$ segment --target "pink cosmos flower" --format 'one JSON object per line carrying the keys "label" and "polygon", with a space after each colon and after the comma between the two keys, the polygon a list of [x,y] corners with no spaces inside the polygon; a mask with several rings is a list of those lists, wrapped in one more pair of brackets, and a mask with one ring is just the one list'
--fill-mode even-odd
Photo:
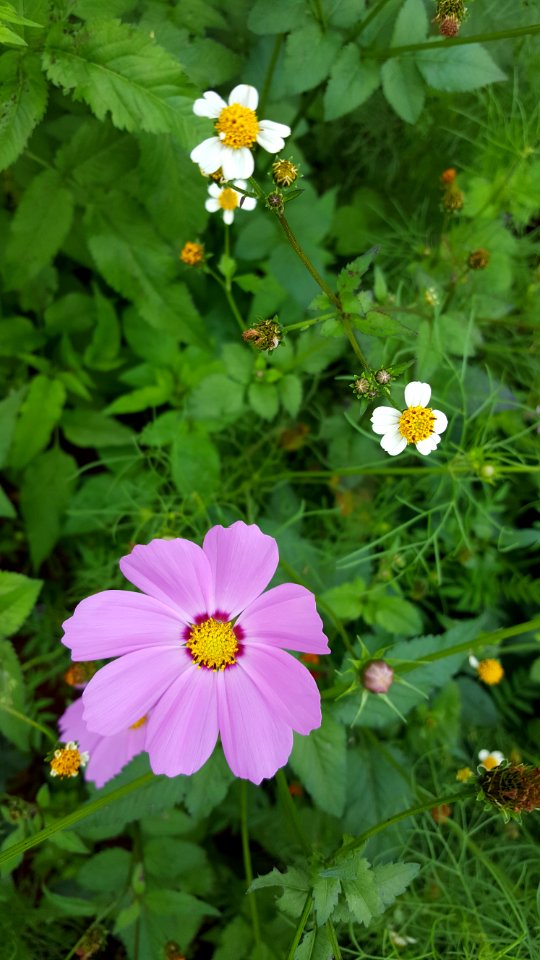
{"label": "pink cosmos flower", "polygon": [[63,741],[76,741],[81,751],[89,753],[89,761],[84,771],[85,779],[92,781],[98,788],[117,775],[132,758],[145,750],[147,718],[142,717],[130,727],[111,736],[106,736],[90,731],[83,719],[83,701],[81,697],[68,706],[58,722],[61,735]]}
{"label": "pink cosmos flower", "polygon": [[144,593],[109,590],[84,599],[64,626],[64,642],[75,660],[119,657],[95,673],[83,694],[85,722],[90,730],[108,737],[126,732],[138,719],[149,714],[146,743],[153,772],[170,776],[195,773],[211,755],[219,734],[227,761],[235,775],[259,783],[286,763],[292,749],[292,730],[306,735],[321,724],[320,695],[310,672],[284,649],[321,654],[330,652],[312,592],[289,582],[262,593],[276,571],[278,556],[277,542],[254,525],[238,522],[227,528],[215,526],[206,535],[202,548],[185,539],[155,540],[119,560],[123,575]]}

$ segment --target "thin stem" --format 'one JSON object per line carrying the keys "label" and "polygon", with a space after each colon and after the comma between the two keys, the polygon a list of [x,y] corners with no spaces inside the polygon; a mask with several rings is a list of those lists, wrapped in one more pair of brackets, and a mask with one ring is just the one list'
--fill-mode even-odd
{"label": "thin stem", "polygon": [[100,797],[76,809],[65,816],[54,821],[33,835],[22,840],[5,850],[0,852],[0,865],[18,856],[31,848],[40,844],[56,833],[68,828],[138,789],[147,785],[155,779],[155,774],[148,772],[130,783],[118,788],[105,796]]}
{"label": "thin stem", "polygon": [[315,324],[331,319],[335,316],[334,312],[314,318],[312,318],[282,327],[282,332],[285,333],[298,329],[306,329]]}
{"label": "thin stem", "polygon": [[287,960],[294,960],[294,956],[301,939],[312,908],[313,901],[312,900],[311,894],[308,894],[304,906],[296,931],[287,956]]}
{"label": "thin stem", "polygon": [[485,43],[500,40],[517,38],[522,36],[533,35],[540,32],[540,24],[532,24],[527,26],[520,27],[505,31],[478,34],[471,36],[459,37],[415,43],[383,49],[366,49],[362,51],[364,56],[384,60],[400,56],[405,53],[433,49],[442,49],[453,46],[480,43]]}
{"label": "thin stem", "polygon": [[453,300],[458,286],[462,279],[466,276],[470,269],[467,265],[452,281],[451,285],[440,311],[441,315],[444,315],[448,310]]}
{"label": "thin stem", "polygon": [[311,845],[305,833],[297,810],[289,790],[286,778],[282,768],[276,772],[276,781],[280,797],[285,808],[293,830],[297,837],[299,844],[307,855],[311,855]]}
{"label": "thin stem", "polygon": [[221,277],[211,268],[207,265],[205,268],[205,272],[211,276],[220,286],[224,293],[230,308],[242,332],[244,331],[245,325],[234,298],[234,295],[232,291]]}
{"label": "thin stem", "polygon": [[437,806],[459,802],[465,798],[472,795],[462,790],[460,793],[453,793],[438,799],[434,797],[429,800],[409,808],[382,821],[365,831],[353,840],[341,847],[333,857],[331,863],[339,859],[345,854],[351,853],[366,843],[368,839],[394,824],[410,817],[427,811]]}
{"label": "thin stem", "polygon": [[259,947],[261,943],[260,926],[255,892],[249,892],[249,888],[253,881],[253,874],[249,841],[248,823],[247,814],[247,784],[246,780],[241,780],[240,787],[241,827],[241,836],[244,867],[246,879],[246,883],[248,890],[247,894],[250,908],[254,938],[256,946]]}
{"label": "thin stem", "polygon": [[282,45],[284,40],[284,34],[278,34],[275,39],[271,57],[268,66],[262,89],[258,110],[260,116],[264,117],[264,113],[277,63]]}
{"label": "thin stem", "polygon": [[0,710],[4,711],[17,719],[39,731],[48,738],[51,743],[56,744],[58,741],[58,737],[48,728],[35,721],[11,707],[5,704],[0,704]]}
{"label": "thin stem", "polygon": [[331,919],[329,919],[326,924],[326,928],[332,949],[333,953],[334,960],[342,960],[342,956],[337,937],[334,925]]}

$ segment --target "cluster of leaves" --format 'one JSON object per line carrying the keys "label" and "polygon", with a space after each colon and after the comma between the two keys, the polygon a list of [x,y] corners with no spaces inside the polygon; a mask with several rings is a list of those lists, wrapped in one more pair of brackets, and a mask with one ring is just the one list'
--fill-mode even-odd
{"label": "cluster of leaves", "polygon": [[[396,929],[423,941],[421,956],[444,957],[464,943],[472,955],[530,957],[534,938],[534,895],[527,883],[517,906],[501,876],[519,877],[518,863],[532,859],[533,834],[508,835],[497,822],[483,827],[488,848],[467,843],[468,824],[436,825],[428,812],[377,832],[377,826],[410,806],[428,804],[453,786],[457,766],[474,766],[479,747],[515,750],[537,765],[539,660],[535,658],[534,629],[503,642],[495,631],[534,617],[540,597],[528,560],[539,535],[530,506],[538,495],[535,410],[540,113],[528,81],[537,63],[530,7],[507,0],[475,0],[457,41],[437,37],[432,0],[221,1],[109,0],[21,0],[0,3],[0,355],[0,518],[0,734],[6,757],[0,777],[3,819],[0,942],[16,958],[90,956],[90,944],[109,938],[103,954],[138,960],[277,958],[328,960],[339,942],[349,956],[388,956]],[[156,778],[130,793],[129,786],[149,770],[142,756],[102,790],[48,780],[41,761],[71,692],[62,677],[69,661],[58,640],[62,620],[85,594],[122,584],[116,560],[134,544],[159,536],[201,537],[211,522],[255,521],[280,542],[278,581],[295,579],[316,592],[334,654],[316,667],[325,705],[321,730],[296,740],[287,775],[293,798],[271,784],[248,793],[255,879],[248,897],[240,861],[239,783],[233,781],[220,752],[193,778]],[[289,149],[304,175],[286,214],[306,253],[338,298],[371,370],[430,381],[451,425],[428,464],[407,453],[397,466],[380,450],[367,425],[371,403],[401,400],[396,382],[377,400],[348,389],[361,373],[333,304],[294,255],[276,217],[262,205],[235,220],[231,241],[205,211],[206,182],[189,159],[189,150],[210,133],[209,123],[192,116],[192,101],[202,90],[251,81],[268,103],[264,114],[293,126]],[[294,331],[271,354],[258,354],[239,338],[235,313],[249,326],[275,314]],[[362,694],[359,676],[368,657],[391,659],[397,677],[387,698]],[[502,655],[506,679],[493,691],[481,686],[467,663],[468,651]],[[177,256],[185,241],[203,238],[215,275],[182,266]],[[456,167],[463,210],[444,211],[440,174]],[[506,928],[488,890],[495,876],[516,923]],[[249,921],[252,897],[259,903],[263,943]],[[257,181],[271,189],[265,157],[257,157]],[[469,267],[471,252],[489,251],[486,269]],[[291,803],[300,815],[300,836],[286,819]],[[451,926],[457,903],[469,921]],[[367,840],[347,854],[352,836]]]}

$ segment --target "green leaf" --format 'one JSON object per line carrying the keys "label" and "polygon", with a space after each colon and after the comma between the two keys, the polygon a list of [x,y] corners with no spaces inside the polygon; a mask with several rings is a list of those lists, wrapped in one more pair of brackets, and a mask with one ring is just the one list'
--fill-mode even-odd
{"label": "green leaf", "polygon": [[299,946],[294,953],[294,960],[333,960],[334,955],[334,951],[329,939],[326,926],[321,928],[314,929],[305,934]]}
{"label": "green leaf", "polygon": [[[18,46],[27,46],[26,41],[21,36],[5,26],[0,22],[0,44],[8,44]],[[1,10],[0,15],[1,17]]]}
{"label": "green leaf", "polygon": [[121,395],[104,410],[105,415],[135,413],[153,407],[158,407],[167,402],[171,397],[174,385],[172,375],[168,370],[155,370],[155,376],[157,382]]}
{"label": "green leaf", "polygon": [[222,374],[212,374],[204,379],[193,391],[189,400],[188,410],[190,415],[197,419],[216,421],[220,424],[234,420],[242,413],[245,407],[243,385]]}
{"label": "green leaf", "polygon": [[462,92],[472,90],[494,82],[499,82],[507,79],[507,75],[501,70],[484,47],[478,44],[446,46],[439,50],[433,49],[416,52],[414,56],[415,61],[426,82],[435,89],[447,92]]}
{"label": "green leaf", "polygon": [[78,897],[62,895],[49,890],[44,883],[41,888],[45,899],[50,909],[52,916],[65,915],[70,917],[87,916],[92,916],[96,914],[99,909],[98,905],[90,900],[86,900]]}
{"label": "green leaf", "polygon": [[[85,861],[78,871],[77,876],[77,882],[85,888],[97,893],[119,891],[126,887],[132,867],[132,858],[130,852],[117,847],[111,847],[95,854]],[[62,833],[55,836],[62,836]]]}
{"label": "green leaf", "polygon": [[343,880],[343,889],[348,907],[352,914],[355,921],[368,926],[373,918],[381,913],[381,904],[376,885],[374,874],[368,861],[362,858],[357,863],[357,875],[355,880]]}
{"label": "green leaf", "polygon": [[4,400],[0,401],[0,467],[4,466],[11,443],[19,409],[23,399],[24,391],[22,388],[16,391],[12,391]]}
{"label": "green leaf", "polygon": [[95,447],[118,446],[132,443],[134,433],[130,428],[99,412],[82,408],[64,412],[61,422],[62,429],[69,442],[80,447]]}
{"label": "green leaf", "polygon": [[366,586],[365,581],[356,577],[354,581],[345,583],[330,589],[321,594],[320,599],[321,603],[329,607],[336,617],[345,621],[349,621],[358,619],[362,613],[363,603],[363,596],[366,591]]}
{"label": "green leaf", "polygon": [[175,133],[184,148],[194,146],[189,121],[191,115],[194,90],[175,58],[159,47],[149,35],[117,20],[102,20],[96,19],[78,27],[66,28],[66,23],[59,23],[50,30],[44,55],[44,66],[50,81],[64,89],[73,90],[75,99],[85,101],[99,120],[104,120],[109,112],[114,126],[131,131],[146,131],[152,133]]}
{"label": "green leaf", "polygon": [[330,917],[337,903],[341,887],[340,879],[332,877],[317,876],[313,885],[313,893],[314,905],[318,926],[323,926]]}
{"label": "green leaf", "polygon": [[397,16],[391,43],[392,46],[400,46],[422,42],[426,37],[428,30],[428,20],[425,6],[423,0],[406,0],[401,6]]}
{"label": "green leaf", "polygon": [[300,28],[289,34],[286,41],[285,55],[283,69],[283,80],[289,93],[300,93],[311,89],[326,79],[336,58],[342,40],[339,35],[330,31],[324,33],[317,23],[304,23]]}
{"label": "green leaf", "polygon": [[21,408],[19,418],[15,426],[8,462],[11,467],[19,469],[25,466],[42,450],[47,446],[53,430],[60,418],[65,399],[65,386],[57,379],[51,379],[40,374],[31,381],[29,390]]}
{"label": "green leaf", "polygon": [[54,170],[47,170],[34,177],[24,194],[13,218],[6,249],[6,270],[10,289],[22,287],[51,262],[59,250],[71,226],[74,203],[71,191],[64,185],[58,172]]}
{"label": "green leaf", "polygon": [[369,60],[362,62],[357,44],[351,43],[343,48],[332,68],[329,81],[324,96],[324,109],[325,119],[329,121],[334,120],[354,110],[368,99],[380,84],[380,70],[377,64]]}
{"label": "green leaf", "polygon": [[286,374],[279,383],[278,388],[281,402],[287,413],[292,417],[296,417],[300,409],[302,398],[302,380],[295,374]]}
{"label": "green leaf", "polygon": [[343,813],[345,802],[346,776],[346,730],[327,712],[323,712],[322,726],[307,736],[294,735],[294,745],[290,760],[291,767],[312,796],[317,806],[329,813],[339,817]]}
{"label": "green leaf", "polygon": [[272,384],[255,382],[250,385],[248,389],[248,399],[251,407],[260,417],[266,420],[271,420],[277,415],[279,408],[279,397],[276,387]]}
{"label": "green leaf", "polygon": [[94,291],[94,301],[97,319],[91,340],[84,353],[84,363],[93,369],[104,370],[114,369],[118,364],[117,356],[120,348],[121,340],[121,335],[119,323],[113,303],[106,297],[102,296],[97,287]]}
{"label": "green leaf", "polygon": [[399,334],[403,335],[408,329],[399,321],[395,318],[381,312],[369,310],[364,317],[353,316],[352,321],[354,327],[368,336],[386,337]]}
{"label": "green leaf", "polygon": [[25,621],[35,604],[42,586],[42,581],[29,578],[21,574],[4,571],[0,571],[0,638],[8,637],[15,633]]}
{"label": "green leaf", "polygon": [[412,862],[408,863],[399,862],[397,863],[388,863],[381,865],[375,866],[373,870],[375,881],[380,898],[384,907],[385,908],[393,904],[397,896],[404,892],[419,872],[420,868],[420,864]]}
{"label": "green leaf", "polygon": [[186,421],[179,423],[171,452],[171,472],[174,483],[181,496],[186,498],[197,495],[204,500],[211,498],[219,485],[220,473],[220,460],[217,448],[204,429],[198,424],[189,425]]}
{"label": "green leaf", "polygon": [[16,517],[16,513],[15,509],[6,494],[2,487],[0,485],[0,517],[12,519]]}
{"label": "green leaf", "polygon": [[0,2],[0,21],[9,22],[19,25],[34,27],[39,29],[43,29],[42,25],[19,14],[11,3],[4,2]]}
{"label": "green leaf", "polygon": [[89,851],[87,846],[75,832],[70,830],[64,830],[54,834],[49,838],[49,842],[59,849],[71,853],[76,853],[88,855]]}
{"label": "green leaf", "polygon": [[43,116],[47,101],[47,84],[41,70],[39,57],[28,53],[22,57],[17,52],[7,52],[0,57],[0,170],[3,170],[14,162],[23,150],[33,130]]}
{"label": "green leaf", "polygon": [[409,57],[396,58],[388,59],[383,65],[381,74],[383,91],[387,100],[399,117],[407,123],[414,124],[418,118],[423,108],[425,99],[425,89],[415,61]]}
{"label": "green leaf", "polygon": [[177,267],[168,244],[162,240],[149,222],[147,213],[132,200],[118,194],[90,215],[88,223],[88,245],[98,268],[107,282],[121,295],[133,301],[143,318],[153,327],[187,343],[202,342],[201,321],[185,285],[176,280]]}
{"label": "green leaf", "polygon": [[30,554],[33,566],[36,570],[47,557],[55,545],[60,535],[62,518],[75,487],[77,470],[77,465],[74,459],[56,447],[38,456],[25,472],[21,490],[21,510],[30,547]]}
{"label": "green leaf", "polygon": [[221,750],[216,750],[200,770],[187,779],[185,787],[185,804],[191,816],[198,820],[208,816],[225,798],[234,778]]}
{"label": "green leaf", "polygon": [[388,632],[403,636],[416,636],[422,631],[422,619],[418,607],[401,597],[377,594],[373,599],[373,618],[376,623]]}
{"label": "green leaf", "polygon": [[268,874],[255,878],[249,888],[249,892],[268,887],[279,886],[283,888],[284,892],[277,900],[277,904],[281,910],[289,916],[295,919],[300,916],[304,907],[306,896],[310,889],[311,885],[308,875],[301,869],[291,867],[283,874],[275,868]]}
{"label": "green leaf", "polygon": [[[347,804],[342,828],[348,833],[355,834],[363,831],[405,809],[412,803],[413,797],[407,777],[402,771],[402,766],[406,771],[407,763],[406,757],[394,747],[381,749],[378,744],[357,746],[349,751],[349,770]],[[358,707],[358,701],[353,704],[356,713]],[[400,826],[392,829],[400,831],[404,828]],[[385,833],[385,841],[389,844],[388,835]],[[394,843],[396,834],[393,833],[391,839]]]}
{"label": "green leaf", "polygon": [[265,0],[256,0],[249,13],[248,20],[248,29],[257,34],[270,34],[285,33],[305,25],[306,17],[305,0],[274,0],[271,5]]}
{"label": "green leaf", "polygon": [[[6,640],[0,640],[0,734],[16,745],[22,751],[28,750],[30,727],[24,721],[12,715],[1,707],[12,708],[22,715],[26,715],[24,677],[17,656],[10,642]],[[0,602],[4,599],[0,593]],[[2,577],[7,575],[2,573]]]}

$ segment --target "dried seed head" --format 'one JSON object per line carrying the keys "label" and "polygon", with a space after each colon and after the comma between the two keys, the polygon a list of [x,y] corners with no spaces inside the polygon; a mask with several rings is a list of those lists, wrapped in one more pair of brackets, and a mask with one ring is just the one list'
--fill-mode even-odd
{"label": "dried seed head", "polygon": [[470,253],[467,259],[467,264],[470,269],[477,270],[485,269],[489,265],[491,254],[486,248],[479,248],[478,249]]}
{"label": "dried seed head", "polygon": [[384,369],[379,369],[375,375],[375,379],[379,384],[384,385],[388,384],[392,379],[391,375],[388,371]]}
{"label": "dried seed head", "polygon": [[540,769],[518,763],[512,763],[505,765],[501,765],[482,773],[480,780],[481,793],[478,798],[484,799],[499,809],[507,819],[512,815],[519,815],[524,812],[531,812],[540,808]]}
{"label": "dried seed head", "polygon": [[282,335],[281,328],[275,316],[274,318],[262,320],[249,329],[244,331],[242,335],[243,340],[247,342],[252,342],[255,347],[261,351],[272,351],[280,344]]}
{"label": "dried seed head", "polygon": [[443,18],[439,23],[439,33],[443,36],[452,38],[457,36],[459,33],[461,24],[457,17],[452,15]]}

